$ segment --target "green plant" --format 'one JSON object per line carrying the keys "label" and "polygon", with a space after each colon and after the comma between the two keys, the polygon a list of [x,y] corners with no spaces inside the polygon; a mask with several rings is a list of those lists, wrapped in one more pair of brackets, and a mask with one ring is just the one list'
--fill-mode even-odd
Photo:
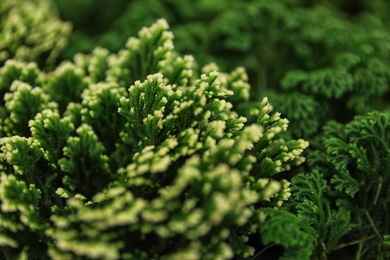
{"label": "green plant", "polygon": [[[388,221],[389,193],[389,165],[388,161],[390,140],[389,135],[389,114],[375,111],[358,117],[344,125],[340,123],[330,122],[324,127],[324,134],[321,140],[322,149],[316,149],[316,153],[309,153],[308,162],[312,169],[310,174],[300,174],[293,178],[291,190],[294,198],[292,202],[300,218],[317,230],[318,245],[319,259],[323,258],[333,249],[340,249],[346,246],[354,247],[355,259],[386,259],[389,253],[388,248],[384,247],[384,237],[389,231]],[[346,235],[340,243],[335,243],[342,235]]]}
{"label": "green plant", "polygon": [[[257,101],[263,96],[268,96],[272,104],[291,121],[290,133],[296,138],[305,137],[308,141],[320,132],[322,127],[328,120],[335,119],[342,122],[352,120],[354,116],[371,111],[388,109],[388,91],[390,40],[386,27],[386,1],[361,1],[352,8],[347,1],[317,1],[285,0],[271,1],[261,0],[239,1],[185,1],[165,0],[161,1],[137,0],[127,4],[126,8],[108,23],[103,31],[90,36],[83,26],[78,27],[64,53],[67,58],[79,51],[93,50],[95,42],[111,50],[118,50],[126,40],[126,35],[133,34],[140,27],[160,17],[164,17],[170,22],[177,41],[176,50],[181,53],[196,54],[198,63],[202,66],[215,61],[222,70],[233,70],[237,63],[246,67],[250,77],[252,101]],[[68,13],[72,8],[69,4],[63,12]],[[93,10],[100,7],[96,5],[86,10]]]}
{"label": "green plant", "polygon": [[[141,0],[123,1],[82,0],[73,2],[58,0],[6,1],[0,3],[0,131],[0,258],[109,259],[239,259],[244,258],[263,259],[388,259],[390,255],[388,218],[389,186],[389,72],[390,40],[388,32],[388,3],[383,0],[358,0],[353,6],[347,1],[278,0],[214,1]],[[173,28],[171,33],[164,18],[140,31],[137,38],[126,38],[163,16]],[[62,20],[72,21],[74,30],[70,34],[70,23]],[[270,103],[281,113],[274,113]]]}
{"label": "green plant", "polygon": [[[279,113],[271,113],[272,108],[265,98],[251,109],[252,116],[256,117],[256,124],[246,124],[247,119],[233,110],[234,104],[249,101],[249,87],[246,73],[241,67],[229,74],[215,72],[213,64],[204,68],[202,75],[197,76],[191,56],[180,56],[174,52],[171,33],[165,20],[159,20],[149,28],[142,28],[138,38],[130,38],[125,48],[114,54],[98,47],[90,54],[76,56],[74,62],[65,62],[52,71],[44,74],[36,65],[10,60],[0,70],[5,100],[2,116],[0,205],[1,209],[0,236],[1,253],[7,258],[21,257],[67,259],[77,258],[140,259],[160,258],[221,259],[252,256],[257,249],[248,243],[248,236],[260,232],[263,220],[261,208],[280,207],[289,196],[288,181],[274,179],[275,175],[303,162],[301,154],[308,144],[304,141],[278,138],[279,133],[287,130],[288,121],[281,118]],[[286,246],[286,253],[295,248]]]}

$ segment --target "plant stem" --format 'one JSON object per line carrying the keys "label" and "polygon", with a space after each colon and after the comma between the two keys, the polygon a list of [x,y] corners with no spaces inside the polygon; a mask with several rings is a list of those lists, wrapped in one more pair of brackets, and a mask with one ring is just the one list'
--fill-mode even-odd
{"label": "plant stem", "polygon": [[382,184],[383,180],[381,175],[380,174],[378,183],[378,188],[376,194],[373,204],[375,206],[377,202],[378,198],[379,197],[382,186]]}
{"label": "plant stem", "polygon": [[381,241],[383,240],[381,235],[377,229],[370,216],[368,212],[366,211],[368,210],[364,210],[364,212],[367,218],[370,223],[370,224],[373,229],[375,233]]}
{"label": "plant stem", "polygon": [[364,240],[362,241],[361,242],[360,240],[359,245],[355,259],[358,260],[362,259],[361,258],[361,254]]}
{"label": "plant stem", "polygon": [[255,260],[257,258],[263,253],[270,248],[276,245],[275,243],[269,245],[263,249],[252,258],[251,260]]}
{"label": "plant stem", "polygon": [[338,250],[348,246],[354,245],[359,243],[364,242],[371,239],[375,237],[377,235],[373,235],[367,238],[357,240],[342,244],[337,247],[334,248],[334,250]]}

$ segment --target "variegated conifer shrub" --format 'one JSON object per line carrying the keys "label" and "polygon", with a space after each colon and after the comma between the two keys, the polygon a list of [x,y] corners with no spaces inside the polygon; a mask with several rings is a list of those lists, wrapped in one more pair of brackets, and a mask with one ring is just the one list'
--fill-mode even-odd
{"label": "variegated conifer shrub", "polygon": [[[347,1],[257,0],[243,1],[225,0],[201,1],[153,0],[131,1],[104,35],[80,35],[80,23],[74,22],[75,31],[69,36],[71,24],[59,20],[55,9],[69,8],[78,20],[82,11],[73,4],[89,6],[83,10],[98,13],[100,24],[104,24],[123,1],[110,1],[116,8],[105,8],[106,2],[47,0],[2,0],[0,4],[0,167],[0,259],[177,259],[274,259],[278,256],[285,259],[390,259],[389,204],[389,116],[388,111],[390,39],[386,27],[389,18],[386,0],[360,1],[354,5],[359,14],[346,13]],[[140,32],[138,38],[131,38],[124,47],[121,38],[127,37],[146,24],[150,25],[158,16],[168,19],[177,38],[175,48],[166,22],[162,20]],[[243,64],[251,75],[251,88],[244,68],[238,68],[229,73],[217,72]],[[263,96],[267,96],[276,109],[290,120],[289,127],[279,113],[273,113],[271,106]],[[102,43],[109,48],[95,47],[92,52],[84,50]],[[181,53],[195,53],[197,60]],[[68,55],[83,50],[86,54]],[[205,60],[219,63],[205,65]],[[67,48],[59,55],[68,40]]]}
{"label": "variegated conifer shrub", "polygon": [[[239,114],[235,109],[241,103],[249,101],[249,86],[244,68],[238,68],[230,73],[219,73],[215,64],[206,65],[199,74],[192,56],[181,56],[174,51],[173,36],[165,20],[161,19],[149,28],[142,28],[137,38],[130,38],[125,47],[115,54],[98,47],[91,54],[77,54],[72,61],[65,61],[53,70],[43,71],[34,63],[8,59],[0,70],[0,88],[4,98],[1,102],[0,179],[0,254],[7,259],[216,259],[245,258],[260,253],[257,246],[250,243],[250,236],[262,236],[264,243],[283,243],[286,258],[294,257],[309,258],[313,249],[312,228],[292,214],[278,209],[290,196],[289,182],[280,173],[304,162],[302,152],[308,145],[307,141],[282,138],[279,134],[287,130],[288,120],[273,112],[267,98],[248,107],[245,113]],[[282,234],[282,227],[289,227],[290,239],[275,241],[275,233]]]}

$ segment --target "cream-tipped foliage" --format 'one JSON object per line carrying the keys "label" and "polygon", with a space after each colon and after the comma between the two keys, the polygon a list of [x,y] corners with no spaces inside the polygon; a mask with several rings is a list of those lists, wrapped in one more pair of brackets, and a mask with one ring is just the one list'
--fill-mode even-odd
{"label": "cream-tipped foliage", "polygon": [[64,116],[62,119],[58,113],[48,109],[46,109],[37,114],[34,119],[29,121],[29,125],[31,133],[34,139],[38,141],[40,145],[45,151],[45,156],[47,160],[51,163],[54,168],[58,167],[57,163],[59,159],[62,155],[62,150],[67,141],[68,138],[74,127],[69,118]]}
{"label": "cream-tipped foliage", "polygon": [[3,93],[8,92],[14,80],[18,80],[30,84],[31,86],[35,86],[40,84],[42,80],[42,77],[36,64],[32,62],[28,63],[22,62],[15,60],[10,59],[5,62],[4,66],[0,70],[0,89]]}
{"label": "cream-tipped foliage", "polygon": [[107,80],[119,83],[121,85],[127,86],[137,80],[144,80],[148,75],[156,73],[166,66],[166,59],[170,56],[173,49],[173,34],[168,29],[169,27],[165,19],[160,19],[149,28],[144,28],[138,33],[139,38],[130,37],[126,44],[126,48],[121,50],[118,54],[110,57],[109,60],[109,68],[107,72]]}
{"label": "cream-tipped foliage", "polygon": [[58,103],[59,108],[61,113],[64,111],[70,102],[80,102],[82,93],[88,86],[88,82],[82,69],[73,64],[69,62],[64,62],[57,67],[53,72],[48,75],[45,84],[43,84],[43,88],[46,93],[50,95],[52,100]]}
{"label": "cream-tipped foliage", "polygon": [[27,237],[42,232],[44,224],[40,222],[40,218],[38,210],[38,206],[40,198],[40,191],[32,184],[28,185],[23,181],[18,181],[14,175],[8,175],[3,172],[0,175],[0,200],[1,204],[0,221],[0,248],[6,249],[2,252],[7,252],[6,250],[11,248],[15,249],[16,248],[22,249],[19,255],[22,255],[25,250],[28,250],[28,246],[24,244],[21,240],[16,237],[18,233],[22,233]]}
{"label": "cream-tipped foliage", "polygon": [[37,176],[32,176],[36,174],[36,170],[35,165],[38,160],[40,160],[44,153],[43,149],[41,148],[38,140],[32,138],[28,138],[17,136],[13,136],[11,137],[7,137],[0,139],[1,149],[1,160],[5,162],[10,166],[12,166],[15,174],[21,175],[24,180],[31,184],[34,183],[33,177],[39,177]]}
{"label": "cream-tipped foliage", "polygon": [[41,111],[45,108],[55,107],[55,104],[49,104],[49,96],[39,87],[33,87],[26,83],[15,79],[10,87],[9,92],[4,95],[5,105],[6,111],[9,116],[4,120],[3,129],[5,136],[19,135],[24,136],[30,136],[28,125],[29,120],[33,119],[36,114]]}
{"label": "cream-tipped foliage", "polygon": [[67,43],[67,38],[71,31],[71,24],[67,22],[63,22],[58,19],[55,8],[51,2],[46,0],[3,0],[0,4],[0,64],[9,59],[14,59],[22,61],[32,61],[41,63],[46,65],[53,64],[61,51]]}
{"label": "cream-tipped foliage", "polygon": [[[257,119],[249,123],[247,117],[234,109],[241,103],[250,101],[248,77],[242,67],[230,73],[219,73],[216,66],[211,64],[203,69],[203,73],[198,78],[193,69],[195,65],[192,56],[180,56],[174,52],[171,33],[165,20],[159,20],[149,28],[141,29],[138,38],[130,38],[125,48],[116,54],[98,47],[90,54],[78,54],[72,62],[65,62],[51,72],[43,73],[30,64],[25,68],[9,61],[0,71],[4,79],[0,85],[5,94],[5,110],[10,116],[2,124],[3,131],[8,136],[1,139],[1,157],[2,182],[1,213],[0,230],[9,230],[0,239],[0,243],[7,248],[15,247],[14,253],[33,254],[31,241],[24,239],[18,231],[28,230],[38,239],[41,250],[33,252],[41,257],[49,255],[53,259],[87,258],[92,259],[223,259],[254,256],[255,248],[248,244],[249,235],[259,231],[262,216],[259,210],[263,207],[279,207],[290,197],[289,182],[273,180],[272,176],[303,162],[302,152],[308,145],[304,140],[283,140],[279,134],[287,130],[288,121],[273,111],[266,97],[258,106],[251,107],[249,114]],[[26,195],[17,201],[11,198],[10,179],[23,194],[35,194],[32,199]]]}

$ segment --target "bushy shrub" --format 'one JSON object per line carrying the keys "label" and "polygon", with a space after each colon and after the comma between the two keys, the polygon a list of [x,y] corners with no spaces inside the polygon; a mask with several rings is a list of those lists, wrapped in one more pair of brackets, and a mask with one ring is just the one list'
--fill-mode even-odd
{"label": "bushy shrub", "polygon": [[[285,0],[213,1],[142,0],[122,1],[5,0],[0,3],[0,141],[0,259],[239,259],[243,258],[320,259],[386,259],[390,258],[389,213],[389,75],[390,37],[388,31],[388,3],[382,0],[336,1]],[[137,37],[128,38],[142,28]]]}
{"label": "bushy shrub", "polygon": [[246,257],[254,254],[255,248],[247,243],[249,234],[259,233],[263,207],[279,207],[290,195],[287,180],[278,181],[273,176],[303,162],[301,154],[308,144],[302,140],[286,140],[277,138],[279,133],[287,130],[287,120],[281,118],[279,113],[271,113],[272,109],[266,98],[250,111],[257,119],[255,124],[247,124],[247,119],[233,110],[233,104],[249,100],[249,87],[246,73],[241,67],[229,74],[219,73],[208,65],[199,77],[193,69],[193,57],[179,56],[174,51],[171,33],[165,20],[160,20],[149,28],[141,29],[138,38],[130,38],[125,48],[114,54],[98,47],[89,55],[78,55],[73,62],[65,62],[49,73],[43,73],[36,65],[8,60],[0,71],[5,100],[2,120],[0,197],[1,201],[1,251],[8,259],[16,256],[43,257],[49,256],[56,259],[82,257],[100,259],[200,258],[227,259],[235,255]]}

